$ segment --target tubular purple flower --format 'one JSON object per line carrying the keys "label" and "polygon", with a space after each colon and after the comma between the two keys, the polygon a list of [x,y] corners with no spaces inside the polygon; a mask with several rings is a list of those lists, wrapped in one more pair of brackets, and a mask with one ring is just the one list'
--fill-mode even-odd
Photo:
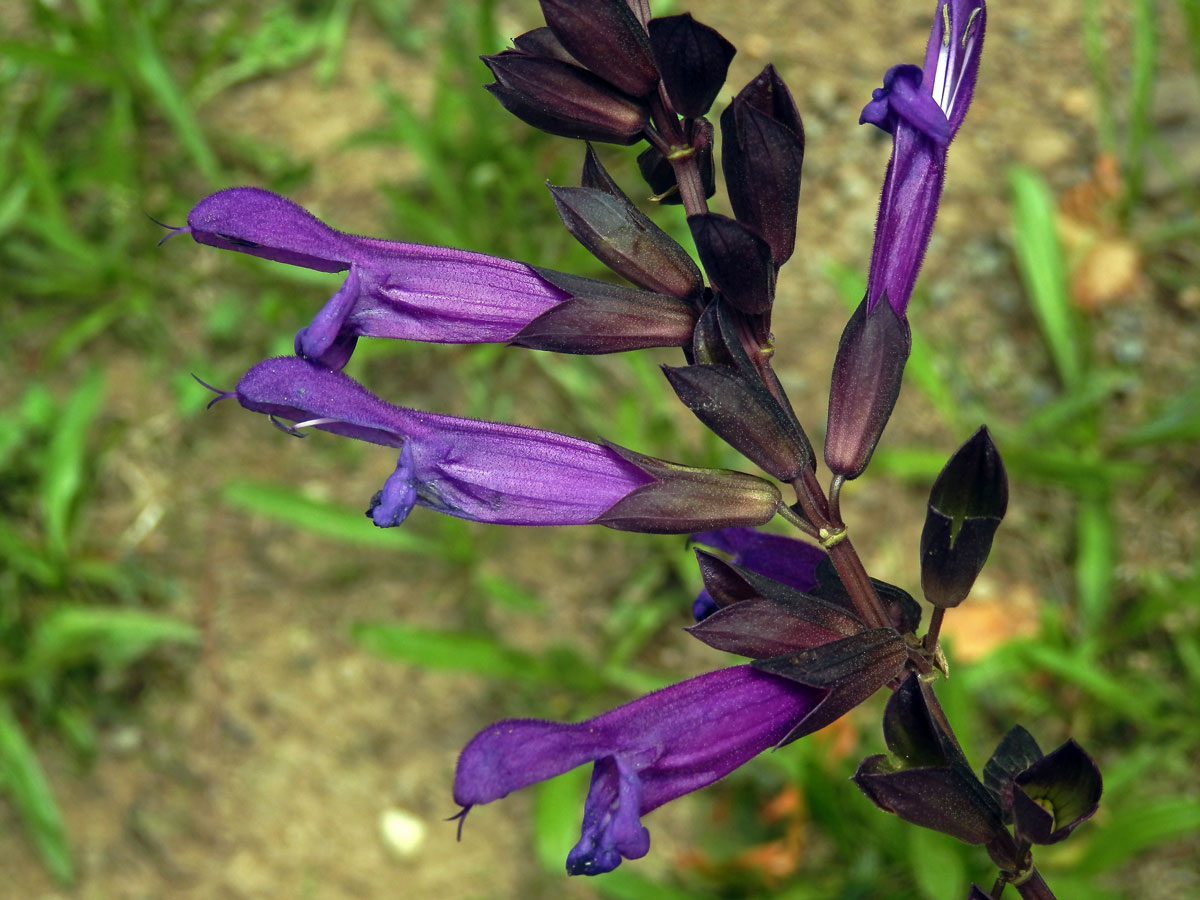
{"label": "tubular purple flower", "polygon": [[294,356],[266,360],[247,371],[232,394],[244,408],[297,424],[281,427],[294,434],[306,426],[401,450],[397,467],[373,500],[369,514],[379,527],[399,525],[415,505],[474,521],[518,525],[587,524],[640,487],[653,482],[652,478],[605,446],[550,431],[428,413],[390,405],[347,376]]}
{"label": "tubular purple flower", "polygon": [[521,719],[498,722],[477,734],[459,756],[453,796],[465,813],[475,805],[488,803],[589,762],[595,763],[580,838],[566,859],[568,873],[594,875],[612,871],[624,859],[639,859],[649,851],[649,834],[639,817],[672,800],[717,781],[764,750],[775,745],[826,696],[828,692],[756,671],[748,666],[734,666],[680,682],[577,724]]}
{"label": "tubular purple flower", "polygon": [[617,529],[679,534],[705,528],[761,524],[773,517],[781,500],[773,484],[751,475],[724,470],[691,468],[549,431],[513,425],[427,413],[387,404],[348,376],[295,356],[264,360],[246,373],[232,392],[217,391],[219,399],[235,397],[244,408],[268,415],[276,426],[293,435],[304,436],[300,429],[311,427],[401,450],[396,469],[373,499],[368,514],[379,528],[401,524],[415,504],[462,518],[495,524],[530,525],[602,524]]}
{"label": "tubular purple flower", "polygon": [[[343,286],[296,337],[296,353],[334,369],[345,366],[360,336],[452,343],[504,342],[513,340],[532,320],[572,299],[586,304],[604,304],[612,286],[586,279],[574,279],[572,289],[587,292],[579,296],[552,283],[555,274],[514,261],[468,251],[357,236],[335,230],[287,198],[259,188],[240,187],[223,190],[200,201],[189,213],[187,225],[173,233],[189,233],[199,243],[325,272],[349,271]],[[661,313],[662,325],[653,329],[631,319],[628,327],[638,334],[610,336],[610,343],[623,349],[689,341],[690,325],[672,306]],[[640,293],[651,311],[672,301],[646,292]],[[618,317],[609,326],[620,332],[622,323]]]}
{"label": "tubular purple flower", "polygon": [[903,317],[928,244],[943,187],[947,149],[965,115],[973,93],[985,31],[986,11],[984,0],[939,0],[923,69],[908,64],[893,67],[862,112],[859,123],[870,123],[893,135],[893,151],[883,186],[867,287],[868,312],[872,310],[884,293],[899,316]]}

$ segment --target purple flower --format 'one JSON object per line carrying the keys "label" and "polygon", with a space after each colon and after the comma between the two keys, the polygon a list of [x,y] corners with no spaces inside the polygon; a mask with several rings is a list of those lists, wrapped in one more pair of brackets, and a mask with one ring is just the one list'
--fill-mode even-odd
{"label": "purple flower", "polygon": [[[806,542],[789,537],[762,532],[752,528],[729,528],[721,530],[697,533],[690,536],[692,542],[733,554],[730,562],[804,592],[810,591],[817,586],[816,568],[826,556],[825,552]],[[717,605],[706,588],[702,588],[693,605],[693,614],[698,622],[717,610]]]}
{"label": "purple flower", "polygon": [[928,243],[943,186],[947,147],[960,126],[971,99],[977,75],[986,22],[985,0],[939,0],[923,70],[910,64],[893,67],[862,112],[860,123],[870,123],[893,135],[893,151],[883,186],[867,288],[868,311],[872,310],[881,296],[886,296],[898,316],[903,317]]}
{"label": "purple flower", "polygon": [[[188,224],[172,233],[190,233],[197,242],[325,272],[349,271],[344,285],[296,337],[296,353],[336,369],[346,364],[360,336],[454,343],[511,341],[536,318],[572,299],[574,320],[585,322],[580,328],[596,327],[602,335],[587,352],[688,343],[695,315],[680,301],[647,292],[631,291],[588,279],[572,278],[569,290],[552,283],[559,273],[540,271],[522,263],[468,251],[355,236],[335,230],[287,198],[259,188],[240,187],[223,190],[200,201],[189,213]],[[628,310],[610,308],[619,300]],[[570,351],[571,341],[558,340]],[[595,315],[604,317],[597,326]]]}
{"label": "purple flower", "polygon": [[672,800],[717,781],[764,750],[779,743],[825,697],[828,692],[756,671],[748,666],[735,666],[686,680],[574,725],[526,719],[500,721],[477,734],[461,753],[455,777],[454,798],[465,814],[472,806],[492,802],[512,792],[590,762],[594,765],[580,839],[567,858],[568,873],[593,875],[612,871],[622,860],[642,858],[649,850],[649,834],[639,817]]}
{"label": "purple flower", "polygon": [[245,374],[233,392],[217,392],[220,398],[235,397],[244,408],[268,415],[283,430],[300,436],[300,428],[311,427],[401,450],[396,469],[373,499],[369,514],[378,527],[398,526],[416,505],[479,522],[522,525],[604,524],[618,529],[686,534],[696,528],[763,523],[773,516],[781,500],[776,488],[765,480],[743,473],[686,467],[550,431],[416,411],[384,402],[348,376],[297,357],[280,357],[259,363]]}
{"label": "purple flower", "polygon": [[401,450],[397,466],[371,504],[370,515],[376,525],[384,528],[400,524],[415,505],[471,520],[502,524],[538,525],[587,524],[652,478],[607,447],[550,431],[435,414],[394,406],[378,398],[350,377],[295,357],[281,357],[260,362],[244,375],[233,393],[244,408],[296,423],[283,428],[296,435],[298,428],[311,427]]}

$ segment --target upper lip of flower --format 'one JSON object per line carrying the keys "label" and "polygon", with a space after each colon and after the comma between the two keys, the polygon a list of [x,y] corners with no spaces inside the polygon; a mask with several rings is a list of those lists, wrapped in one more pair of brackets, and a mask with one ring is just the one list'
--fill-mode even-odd
{"label": "upper lip of flower", "polygon": [[925,59],[923,86],[933,97],[949,120],[951,135],[960,124],[973,89],[985,29],[986,11],[984,0],[943,0],[937,11]]}

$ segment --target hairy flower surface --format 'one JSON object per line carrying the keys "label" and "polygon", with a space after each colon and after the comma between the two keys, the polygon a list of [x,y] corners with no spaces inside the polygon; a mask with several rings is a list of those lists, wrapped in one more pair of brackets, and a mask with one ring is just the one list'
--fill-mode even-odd
{"label": "hairy flower surface", "polygon": [[377,526],[386,527],[402,523],[415,504],[474,521],[520,525],[586,524],[653,479],[608,447],[558,433],[519,426],[428,413],[387,404],[350,377],[292,356],[265,360],[245,373],[233,393],[244,408],[296,423],[285,431],[307,426],[402,450],[396,468],[372,503],[370,515]]}
{"label": "hairy flower surface", "polygon": [[244,408],[267,415],[284,431],[302,437],[301,428],[311,427],[401,450],[396,469],[373,499],[368,513],[378,527],[400,525],[416,504],[457,517],[495,524],[530,525],[602,524],[615,529],[663,533],[688,533],[697,529],[761,524],[774,516],[781,499],[776,487],[762,478],[738,472],[682,466],[610,445],[597,444],[555,432],[514,425],[428,413],[388,404],[346,375],[298,357],[280,357],[261,362],[246,373],[233,392],[217,392],[220,398],[236,398]]}
{"label": "hairy flower surface", "polygon": [[974,90],[986,22],[985,0],[939,0],[923,69],[908,64],[891,68],[863,111],[859,122],[872,124],[893,135],[893,151],[883,186],[867,288],[868,311],[885,295],[899,316],[904,316],[928,243],[943,188],[947,148],[965,115]]}
{"label": "hairy flower surface", "polygon": [[[523,263],[464,250],[356,236],[333,229],[289,199],[259,188],[239,187],[222,190],[200,201],[189,213],[187,225],[174,233],[188,233],[199,243],[325,272],[349,271],[344,285],[296,337],[296,353],[335,369],[346,365],[359,336],[451,343],[502,342],[513,340],[529,323],[568,300],[591,305],[608,314],[601,330],[608,340],[588,352],[683,343],[689,338],[691,319],[677,308],[683,303],[653,293],[618,289],[605,283],[536,269]],[[616,295],[631,311],[622,318],[606,308]],[[639,306],[662,321],[651,329],[636,317]],[[571,291],[554,284],[554,279],[571,281]],[[587,315],[587,305],[575,318]]]}
{"label": "hairy flower surface", "polygon": [[579,841],[567,857],[568,873],[597,875],[614,869],[624,859],[639,859],[649,851],[649,834],[639,817],[672,800],[717,781],[764,750],[779,743],[828,693],[740,665],[685,680],[575,725],[528,719],[503,720],[482,731],[465,747],[459,759],[454,786],[454,800],[466,810],[590,762],[595,763]]}

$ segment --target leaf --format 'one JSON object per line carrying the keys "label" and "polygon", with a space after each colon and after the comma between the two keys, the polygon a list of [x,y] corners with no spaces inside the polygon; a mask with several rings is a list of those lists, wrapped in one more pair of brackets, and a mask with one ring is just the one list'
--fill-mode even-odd
{"label": "leaf", "polygon": [[50,550],[61,558],[67,557],[72,520],[72,511],[83,481],[87,460],[87,436],[104,396],[104,377],[94,369],[84,379],[59,412],[45,457],[40,491],[43,520]]}
{"label": "leaf", "polygon": [[557,777],[537,784],[534,791],[533,820],[534,842],[539,862],[545,870],[561,877],[567,855],[579,838],[584,801],[590,778],[590,768],[581,766]]}
{"label": "leaf", "polygon": [[457,631],[443,631],[420,628],[398,623],[381,624],[357,623],[351,627],[351,635],[360,645],[378,655],[428,668],[470,672],[496,678],[529,681],[549,681],[550,674],[544,662],[530,655],[506,646],[491,636]]}
{"label": "leaf", "polygon": [[1161,408],[1153,418],[1121,436],[1118,441],[1121,446],[1134,446],[1175,442],[1187,442],[1200,440],[1200,381],[1177,394]]}
{"label": "leaf", "polygon": [[75,874],[63,818],[41,766],[19,723],[5,702],[0,699],[0,777],[0,789],[9,795],[46,867],[60,884],[69,885],[74,881]]}
{"label": "leaf", "polygon": [[943,900],[962,896],[967,892],[968,878],[962,857],[958,850],[959,843],[953,838],[922,828],[909,828],[908,859],[911,872],[919,889],[926,900]]}
{"label": "leaf", "polygon": [[26,663],[33,669],[46,671],[93,660],[102,666],[117,669],[127,666],[163,643],[193,645],[198,642],[198,630],[188,623],[155,613],[136,609],[60,606],[38,622],[32,637]]}
{"label": "leaf", "polygon": [[420,536],[405,528],[382,529],[373,526],[363,512],[300,496],[292,489],[252,482],[234,481],[222,490],[222,498],[227,502],[256,514],[265,516],[320,536],[363,546],[380,547],[420,554],[429,558],[448,559],[454,555],[442,544]]}
{"label": "leaf", "polygon": [[1157,801],[1140,800],[1125,807],[1094,836],[1082,860],[1078,862],[1077,871],[1097,873],[1113,869],[1153,847],[1190,837],[1194,839],[1200,828],[1200,804],[1195,797],[1181,796]]}
{"label": "leaf", "polygon": [[1016,168],[1009,174],[1013,195],[1014,243],[1018,264],[1030,303],[1059,376],[1069,390],[1080,386],[1084,370],[1084,353],[1078,337],[1084,332],[1070,302],[1066,265],[1056,231],[1056,207],[1049,188],[1039,175],[1028,169]]}

